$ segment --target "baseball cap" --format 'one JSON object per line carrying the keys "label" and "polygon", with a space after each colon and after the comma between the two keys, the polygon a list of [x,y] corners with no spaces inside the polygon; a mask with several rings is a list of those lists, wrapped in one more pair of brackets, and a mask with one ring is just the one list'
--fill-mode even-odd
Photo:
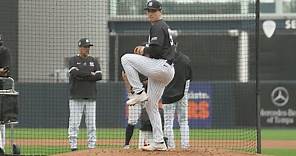
{"label": "baseball cap", "polygon": [[151,0],[146,4],[146,8],[145,6],[144,10],[151,10],[149,9],[154,10],[162,10],[162,5],[159,1],[155,0]]}
{"label": "baseball cap", "polygon": [[91,44],[89,39],[87,38],[81,38],[78,42],[78,47],[91,46],[93,46],[93,44]]}

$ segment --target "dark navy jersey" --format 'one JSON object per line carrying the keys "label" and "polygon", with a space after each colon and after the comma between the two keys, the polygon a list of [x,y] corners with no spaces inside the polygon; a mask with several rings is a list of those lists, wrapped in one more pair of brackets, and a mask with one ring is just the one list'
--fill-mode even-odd
{"label": "dark navy jersey", "polygon": [[7,47],[3,46],[0,46],[0,68],[9,67],[10,65],[10,55]]}
{"label": "dark navy jersey", "polygon": [[188,56],[185,55],[180,52],[179,51],[176,55],[175,62],[174,61],[175,74],[173,79],[166,87],[162,96],[162,102],[163,104],[167,104],[172,103],[178,101],[183,98],[184,94],[185,87],[186,83],[187,80],[191,80],[192,79],[192,75],[191,62]]}
{"label": "dark navy jersey", "polygon": [[[7,47],[3,46],[2,44],[0,47],[0,68],[9,67],[10,65],[10,55]],[[0,89],[3,89],[3,82],[4,81],[0,80]]]}
{"label": "dark navy jersey", "polygon": [[70,98],[73,99],[81,98],[84,99],[95,99],[96,97],[97,92],[96,87],[96,81],[100,80],[102,79],[102,75],[99,63],[96,59],[90,56],[83,58],[78,55],[71,58],[70,57],[69,66],[69,71],[70,75],[69,79],[70,87]]}
{"label": "dark navy jersey", "polygon": [[170,60],[174,59],[174,52],[172,47],[174,46],[173,38],[172,37],[169,32],[169,26],[162,20],[160,20],[156,22],[150,27],[150,30],[148,40],[148,48],[147,46],[144,50],[144,55],[151,57],[149,58],[162,59]]}

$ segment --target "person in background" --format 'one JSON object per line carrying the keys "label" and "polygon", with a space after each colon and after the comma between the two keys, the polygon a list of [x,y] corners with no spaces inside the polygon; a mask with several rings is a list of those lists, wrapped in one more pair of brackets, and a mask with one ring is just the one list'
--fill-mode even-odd
{"label": "person in background", "polygon": [[[5,77],[9,76],[10,57],[10,54],[8,49],[5,45],[4,47],[4,41],[1,34],[0,35],[0,75],[1,77]],[[3,121],[0,121],[0,155],[3,154],[4,156],[5,139],[5,125]],[[0,90],[4,89],[3,87],[3,83],[0,79]]]}
{"label": "person in background", "polygon": [[103,79],[102,78],[102,73],[98,61],[93,57],[89,55],[90,47],[93,46],[88,38],[81,38],[78,43],[79,50],[79,54],[70,58],[69,63],[69,71],[70,95],[69,106],[70,112],[68,134],[71,151],[77,151],[77,140],[80,123],[83,112],[85,113],[85,121],[87,129],[88,141],[88,148],[91,149],[95,148],[96,144],[96,94],[97,96],[96,81]]}
{"label": "person in background", "polygon": [[[126,149],[130,149],[130,141],[133,135],[134,129],[136,125],[137,124],[140,117],[141,111],[141,110],[143,107],[145,102],[140,102],[142,103],[128,106],[128,123],[126,127],[125,136],[125,143],[123,148]],[[122,72],[122,79],[124,83],[125,88],[128,94],[128,98],[130,98],[132,95],[132,88],[129,83],[125,74],[123,70]],[[141,82],[142,82],[144,86],[147,86],[147,78],[142,75],[140,75]]]}
{"label": "person in background", "polygon": [[188,113],[188,93],[190,82],[192,78],[192,73],[191,62],[188,56],[180,52],[176,52],[176,57],[174,62],[175,74],[173,79],[166,88],[162,96],[162,100],[164,112],[164,137],[167,138],[167,143],[168,149],[175,149],[175,143],[174,139],[173,126],[175,114],[177,114],[179,126],[180,126],[181,138],[181,149],[187,149],[190,147],[189,142],[189,136]]}

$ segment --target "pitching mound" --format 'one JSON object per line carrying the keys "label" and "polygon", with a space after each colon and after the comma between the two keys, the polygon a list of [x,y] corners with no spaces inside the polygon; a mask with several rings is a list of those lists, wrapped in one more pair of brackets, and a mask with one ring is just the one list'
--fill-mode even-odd
{"label": "pitching mound", "polygon": [[157,156],[206,156],[218,156],[216,155],[223,156],[253,156],[257,155],[258,156],[258,154],[253,154],[234,152],[230,152],[214,149],[203,149],[183,151],[179,150],[173,151],[156,151],[150,152],[133,149],[128,150],[118,149],[108,149],[104,150],[100,149],[95,149],[91,150],[88,150],[80,151],[65,153],[57,155],[55,156],[120,156],[152,156],[150,155]]}

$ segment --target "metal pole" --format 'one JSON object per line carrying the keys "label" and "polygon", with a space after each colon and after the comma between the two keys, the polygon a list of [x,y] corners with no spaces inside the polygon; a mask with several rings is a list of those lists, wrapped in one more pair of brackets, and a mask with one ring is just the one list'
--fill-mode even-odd
{"label": "metal pole", "polygon": [[257,105],[256,109],[257,115],[256,114],[257,122],[257,153],[261,154],[261,128],[260,111],[261,108],[260,103],[260,89],[259,66],[259,44],[260,26],[260,0],[256,0],[256,26],[255,41],[256,59],[255,63],[256,69],[256,80],[255,84],[256,88],[256,105]]}
{"label": "metal pole", "polygon": [[245,31],[241,31],[239,37],[238,50],[239,48],[238,57],[238,76],[239,82],[243,83],[247,83],[249,80],[249,64],[248,66],[249,60],[249,50],[248,33]]}
{"label": "metal pole", "polygon": [[119,74],[118,76],[119,68],[118,69],[119,64],[119,60],[120,62],[119,57],[119,36],[116,32],[115,37],[115,41],[114,45],[115,43],[114,47],[115,45],[114,50],[114,62],[115,60],[114,65],[114,72],[115,82],[116,82],[120,81],[118,79]]}

